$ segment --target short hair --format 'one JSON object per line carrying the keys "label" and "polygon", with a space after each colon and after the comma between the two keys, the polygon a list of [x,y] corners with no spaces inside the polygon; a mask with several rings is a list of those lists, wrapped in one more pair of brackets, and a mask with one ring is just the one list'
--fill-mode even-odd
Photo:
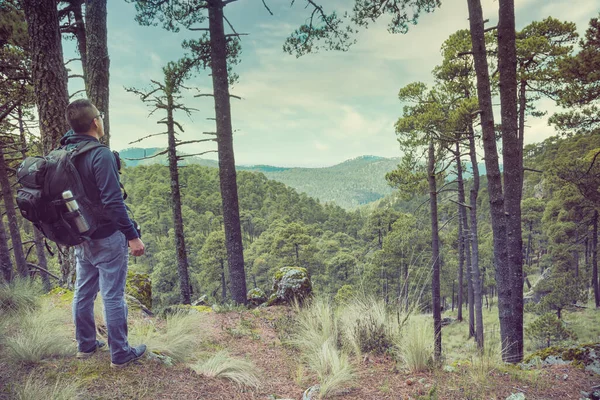
{"label": "short hair", "polygon": [[75,133],[82,134],[88,132],[94,119],[97,117],[96,111],[93,104],[87,99],[79,99],[72,102],[67,106],[65,114],[68,123]]}

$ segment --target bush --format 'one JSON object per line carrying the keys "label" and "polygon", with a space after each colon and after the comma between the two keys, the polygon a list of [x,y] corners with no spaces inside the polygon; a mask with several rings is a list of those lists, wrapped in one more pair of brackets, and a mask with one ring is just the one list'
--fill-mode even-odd
{"label": "bush", "polygon": [[216,354],[205,361],[201,361],[190,367],[197,373],[207,377],[228,379],[240,386],[246,386],[256,388],[260,386],[260,381],[255,371],[256,369],[254,365],[247,361],[230,357],[224,350]]}
{"label": "bush", "polygon": [[179,312],[167,316],[165,327],[161,328],[157,327],[154,322],[149,320],[137,323],[131,328],[129,336],[130,342],[143,343],[147,345],[148,349],[158,354],[169,356],[176,361],[183,361],[189,358],[193,351],[197,346],[200,339],[199,332],[203,332],[203,319],[201,314],[191,314]]}
{"label": "bush", "polygon": [[400,359],[406,368],[412,372],[420,372],[428,370],[432,366],[433,358],[433,350],[434,338],[432,326],[429,322],[422,319],[413,318],[409,320],[402,333],[402,336],[396,340],[396,348]]}
{"label": "bush", "polygon": [[72,335],[70,328],[70,316],[65,310],[46,307],[41,309],[28,312],[22,312],[12,317],[6,325],[4,334],[1,340],[7,351],[7,359],[13,362],[36,363],[49,357],[72,355],[75,349],[71,339]]}
{"label": "bush", "polygon": [[546,313],[539,317],[526,328],[526,333],[538,348],[549,347],[554,343],[556,343],[568,340],[576,340],[576,335],[573,331],[566,327],[563,321],[557,318],[557,316],[553,313]]}
{"label": "bush", "polygon": [[393,348],[395,339],[399,335],[405,319],[396,314],[390,313],[384,301],[371,297],[354,297],[343,306],[338,309],[340,323],[339,323],[342,336],[342,342],[347,350],[357,356],[368,352],[383,353]]}
{"label": "bush", "polygon": [[37,283],[29,279],[15,278],[13,281],[7,284],[0,284],[0,316],[4,314],[9,314],[21,311],[29,311],[37,307],[39,303],[39,299],[42,293],[42,287]]}

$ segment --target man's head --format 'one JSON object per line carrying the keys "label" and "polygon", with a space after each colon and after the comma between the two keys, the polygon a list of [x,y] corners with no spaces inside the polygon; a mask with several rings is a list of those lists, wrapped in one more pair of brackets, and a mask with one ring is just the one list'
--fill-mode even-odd
{"label": "man's head", "polygon": [[75,133],[80,134],[87,134],[95,137],[98,139],[104,136],[104,127],[102,118],[102,114],[98,110],[88,99],[78,99],[69,104],[67,107],[65,115],[67,121]]}

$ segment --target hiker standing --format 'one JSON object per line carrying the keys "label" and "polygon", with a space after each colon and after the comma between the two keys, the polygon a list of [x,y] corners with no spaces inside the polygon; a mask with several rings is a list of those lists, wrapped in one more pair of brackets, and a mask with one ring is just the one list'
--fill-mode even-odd
{"label": "hiker standing", "polygon": [[[117,162],[114,155],[106,145],[96,146],[75,158],[73,162],[80,176],[87,199],[101,210],[95,231],[89,235],[89,239],[75,246],[76,266],[76,279],[73,303],[73,315],[78,345],[77,358],[86,358],[95,353],[97,349],[104,347],[105,343],[96,339],[96,329],[94,317],[94,301],[99,290],[102,297],[107,328],[112,367],[122,367],[139,358],[145,353],[146,345],[131,347],[127,339],[127,307],[124,295],[127,272],[128,256],[128,246],[133,257],[144,255],[145,247],[133,223],[128,216],[120,185]],[[104,134],[103,115],[88,99],[78,99],[69,104],[66,110],[66,119],[72,129],[61,140],[61,145],[66,148],[90,145],[88,142],[97,142]]]}

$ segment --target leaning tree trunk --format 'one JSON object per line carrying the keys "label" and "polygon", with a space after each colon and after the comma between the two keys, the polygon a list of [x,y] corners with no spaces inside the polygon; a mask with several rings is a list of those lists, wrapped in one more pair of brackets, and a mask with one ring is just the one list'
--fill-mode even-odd
{"label": "leaning tree trunk", "polygon": [[440,286],[440,261],[438,216],[437,193],[435,167],[435,152],[433,140],[430,139],[428,155],[428,175],[430,206],[430,212],[432,235],[432,257],[433,263],[432,286],[433,317],[434,327],[434,358],[437,362],[441,361],[442,347],[441,324]]}
{"label": "leaning tree trunk", "polygon": [[468,0],[469,17],[472,46],[477,83],[478,98],[483,140],[484,156],[487,175],[494,250],[494,263],[496,271],[496,277],[501,340],[502,344],[502,353],[504,361],[511,361],[515,345],[512,343],[514,336],[511,329],[512,323],[512,289],[510,275],[511,271],[508,264],[506,224],[502,183],[499,165],[491,97],[490,81],[485,43],[483,14],[480,0]]}
{"label": "leaning tree trunk", "polygon": [[476,341],[480,349],[484,349],[484,338],[482,308],[483,308],[482,293],[482,281],[479,266],[478,232],[477,209],[477,202],[480,184],[479,170],[478,165],[473,127],[469,124],[469,150],[473,174],[473,184],[470,191],[470,198],[471,246],[471,267],[472,277],[471,281],[473,286],[473,301],[475,309],[475,317],[476,321],[475,336]]}
{"label": "leaning tree trunk", "polygon": [[8,176],[8,171],[4,156],[4,150],[2,146],[0,146],[0,186],[5,207],[11,238],[12,247],[18,274],[24,278],[28,276],[28,268],[26,258],[23,249],[22,241],[13,199],[13,194]]}
{"label": "leaning tree trunk", "polygon": [[504,358],[507,362],[516,363],[523,359],[523,268],[521,206],[523,179],[523,136],[519,134],[518,128],[516,56],[516,42],[514,0],[500,0],[499,5],[498,40],[498,67],[499,71],[503,159],[504,171],[504,204],[506,219],[507,248],[508,252],[507,262],[511,288],[511,297],[510,302],[511,314],[510,325],[506,333],[509,341],[508,352]]}
{"label": "leaning tree trunk", "polygon": [[596,308],[600,308],[600,294],[598,280],[598,226],[599,214],[597,210],[595,210],[593,218],[592,233],[591,247],[592,269],[592,283],[594,291],[595,304]]}
{"label": "leaning tree trunk", "polygon": [[173,116],[173,98],[172,94],[167,94],[167,122],[168,144],[168,154],[171,192],[172,206],[177,258],[180,289],[180,301],[184,304],[191,304],[191,299],[189,279],[189,268],[183,226],[183,221],[181,207],[181,197],[177,162],[178,162],[176,151],[175,130]]}
{"label": "leaning tree trunk", "polygon": [[109,71],[110,61],[107,46],[107,0],[86,0],[86,7],[85,24],[86,58],[85,74],[86,80],[86,90],[88,98],[97,108],[105,114],[104,121],[104,136],[101,141],[108,146],[110,142],[109,105]]}
{"label": "leaning tree trunk", "polygon": [[232,298],[237,303],[246,304],[246,285],[241,231],[233,142],[227,62],[226,60],[227,46],[223,23],[223,0],[208,0],[211,55],[211,65],[215,104],[220,184],[223,210],[223,214]]}
{"label": "leaning tree trunk", "polygon": [[8,244],[8,240],[5,228],[2,218],[0,214],[0,272],[2,277],[6,282],[10,282],[12,279],[12,261],[10,256]]}

